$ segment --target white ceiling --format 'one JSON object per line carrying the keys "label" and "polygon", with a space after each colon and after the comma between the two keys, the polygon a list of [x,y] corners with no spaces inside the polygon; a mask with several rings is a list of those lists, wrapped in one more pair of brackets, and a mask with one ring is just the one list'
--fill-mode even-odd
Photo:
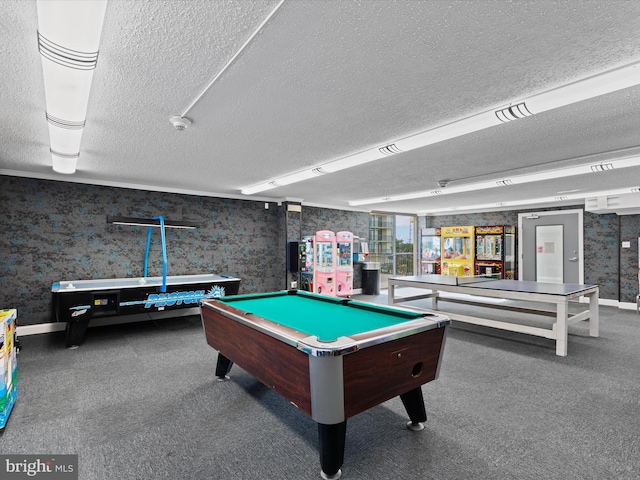
{"label": "white ceiling", "polygon": [[[633,87],[335,173],[263,192],[248,198],[239,189],[318,165],[513,102],[609,69],[640,61],[640,2],[635,0],[471,0],[417,1],[287,0],[255,38],[193,107],[188,108],[277,5],[279,0],[109,0],[76,174],[66,176],[52,172],[41,64],[36,42],[37,16],[35,1],[2,0],[0,20],[0,107],[0,174],[266,201],[301,199],[304,204],[349,209],[348,201],[436,189],[438,181],[448,179],[451,186],[561,166],[584,164],[640,153],[640,87]],[[368,205],[357,208],[412,213],[445,206],[485,204],[552,196],[574,189],[585,193],[640,185],[640,166],[609,172],[468,193]],[[186,113],[193,123],[186,131],[175,131],[168,118]]]}

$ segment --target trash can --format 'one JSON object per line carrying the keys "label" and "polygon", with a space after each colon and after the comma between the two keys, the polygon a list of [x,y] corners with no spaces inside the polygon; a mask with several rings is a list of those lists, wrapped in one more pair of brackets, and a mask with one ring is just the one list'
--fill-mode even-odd
{"label": "trash can", "polygon": [[364,262],[362,270],[362,293],[369,295],[380,295],[380,274],[381,266],[380,262]]}

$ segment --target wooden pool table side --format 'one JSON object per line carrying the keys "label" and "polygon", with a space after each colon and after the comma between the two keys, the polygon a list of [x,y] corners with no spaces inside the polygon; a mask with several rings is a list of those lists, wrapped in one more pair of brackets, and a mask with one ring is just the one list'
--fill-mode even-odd
{"label": "wooden pool table side", "polygon": [[[233,362],[311,417],[310,375],[308,365],[308,355],[293,346],[281,341],[269,341],[268,335],[205,306],[203,301],[202,319],[207,343],[225,357]],[[240,311],[228,305],[218,304],[218,308],[226,310],[233,315]]]}
{"label": "wooden pool table side", "polygon": [[[345,355],[343,359],[345,418],[348,418],[414,389],[437,378],[439,371],[440,358],[443,350],[446,328],[438,328],[407,337],[376,345],[363,349],[356,355]],[[422,364],[419,374],[414,377],[412,370],[417,364]]]}

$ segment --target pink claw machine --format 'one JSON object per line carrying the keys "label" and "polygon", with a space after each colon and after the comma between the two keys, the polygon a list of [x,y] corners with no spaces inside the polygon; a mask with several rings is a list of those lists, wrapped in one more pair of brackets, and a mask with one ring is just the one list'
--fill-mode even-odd
{"label": "pink claw machine", "polygon": [[313,291],[315,293],[331,296],[336,296],[336,258],[336,236],[334,232],[326,230],[317,231],[314,240],[315,262],[314,266]]}

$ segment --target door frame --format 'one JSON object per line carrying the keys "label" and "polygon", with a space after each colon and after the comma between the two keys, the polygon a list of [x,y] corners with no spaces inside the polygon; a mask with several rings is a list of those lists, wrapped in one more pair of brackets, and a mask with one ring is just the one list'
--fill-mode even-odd
{"label": "door frame", "polygon": [[573,209],[569,210],[560,210],[536,212],[518,213],[518,250],[519,254],[518,269],[518,279],[524,278],[522,269],[524,263],[523,259],[524,255],[523,246],[523,218],[535,216],[539,217],[546,216],[559,215],[576,214],[578,222],[578,270],[579,284],[584,284],[584,227],[583,223],[584,211],[581,209]]}

